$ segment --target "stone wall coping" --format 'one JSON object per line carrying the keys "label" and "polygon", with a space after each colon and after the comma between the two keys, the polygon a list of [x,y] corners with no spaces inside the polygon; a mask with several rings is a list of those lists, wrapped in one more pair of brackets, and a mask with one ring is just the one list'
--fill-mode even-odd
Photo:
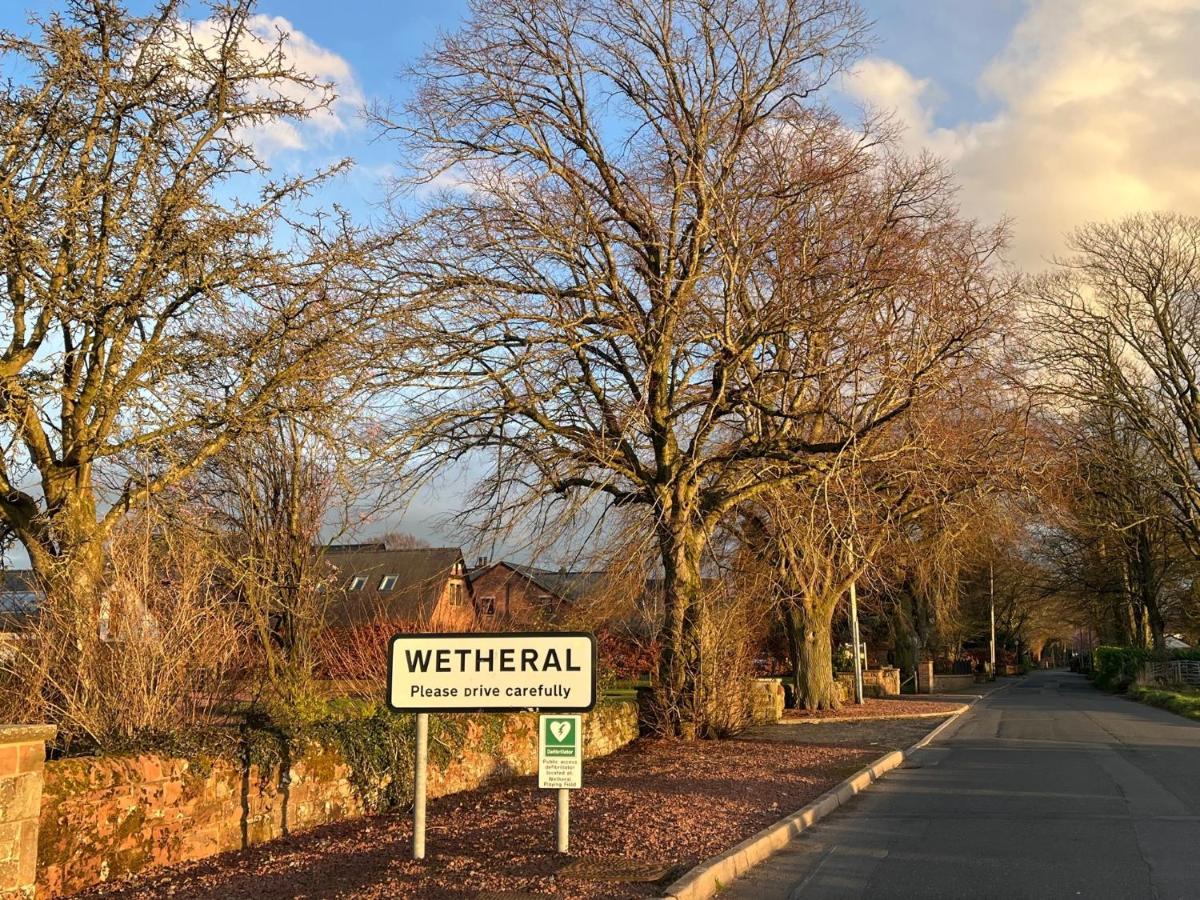
{"label": "stone wall coping", "polygon": [[0,745],[38,741],[51,741],[57,733],[57,727],[52,725],[8,725],[0,724]]}

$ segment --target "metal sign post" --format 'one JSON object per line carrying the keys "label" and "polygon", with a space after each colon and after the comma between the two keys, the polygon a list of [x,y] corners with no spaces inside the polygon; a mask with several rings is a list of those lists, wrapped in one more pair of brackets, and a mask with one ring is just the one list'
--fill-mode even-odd
{"label": "metal sign post", "polygon": [[564,854],[569,852],[569,801],[570,791],[564,787],[557,790],[557,810],[556,851]]}
{"label": "metal sign post", "polygon": [[567,853],[569,849],[569,794],[571,789],[579,789],[582,784],[582,718],[577,715],[544,715],[539,717],[539,748],[538,787],[545,789],[555,789],[557,793],[556,846],[558,853]]}
{"label": "metal sign post", "polygon": [[414,785],[413,826],[413,835],[412,854],[414,860],[423,860],[425,856],[425,821],[427,781],[428,735],[428,713],[418,713],[416,717],[416,739]]}
{"label": "metal sign post", "polygon": [[[580,632],[542,632],[534,633],[449,633],[396,635],[389,650],[388,707],[398,712],[416,713],[412,857],[418,861],[426,858],[425,834],[429,713],[538,711],[566,713],[542,718],[551,722],[544,731],[539,726],[539,741],[553,763],[539,767],[539,787],[558,788],[557,842],[560,852],[567,852],[569,837],[569,789],[580,787],[582,763],[581,717],[573,714],[591,710],[596,704],[596,645],[594,635]],[[559,779],[554,783],[541,784],[543,769]]]}
{"label": "metal sign post", "polygon": [[851,627],[852,633],[855,703],[860,705],[864,703],[862,661],[856,587],[856,581],[852,580],[850,584]]}

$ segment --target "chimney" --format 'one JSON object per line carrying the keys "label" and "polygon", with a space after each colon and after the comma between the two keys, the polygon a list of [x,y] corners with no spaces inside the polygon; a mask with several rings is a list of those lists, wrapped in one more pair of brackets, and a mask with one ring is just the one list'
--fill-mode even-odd
{"label": "chimney", "polygon": [[478,556],[476,564],[476,568],[481,568],[487,566],[489,561],[489,557],[485,556]]}

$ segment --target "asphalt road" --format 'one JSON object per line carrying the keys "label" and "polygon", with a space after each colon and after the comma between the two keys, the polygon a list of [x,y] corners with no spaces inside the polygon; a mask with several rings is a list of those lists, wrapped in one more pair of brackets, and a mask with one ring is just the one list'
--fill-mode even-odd
{"label": "asphalt road", "polygon": [[768,900],[772,898],[1062,898],[1200,898],[1200,724],[1095,689],[1081,676],[1060,672],[1038,672],[981,700],[927,748],[721,893],[722,900]]}

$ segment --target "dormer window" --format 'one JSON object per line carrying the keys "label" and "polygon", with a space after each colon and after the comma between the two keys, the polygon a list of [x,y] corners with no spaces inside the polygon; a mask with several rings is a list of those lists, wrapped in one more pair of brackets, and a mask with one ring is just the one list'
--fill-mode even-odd
{"label": "dormer window", "polygon": [[394,589],[399,576],[392,574],[382,576],[380,581],[379,588],[380,591],[389,591]]}
{"label": "dormer window", "polygon": [[365,576],[355,576],[350,579],[348,590],[353,591],[361,591],[365,586],[367,580]]}

